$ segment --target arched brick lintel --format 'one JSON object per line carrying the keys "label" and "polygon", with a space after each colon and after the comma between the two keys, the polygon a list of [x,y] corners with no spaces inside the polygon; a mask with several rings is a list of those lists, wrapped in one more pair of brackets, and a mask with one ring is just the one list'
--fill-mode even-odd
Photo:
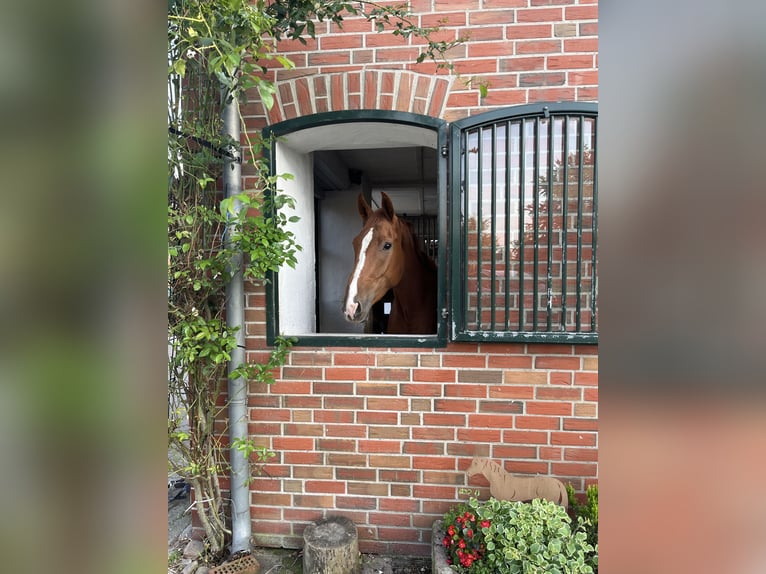
{"label": "arched brick lintel", "polygon": [[267,120],[269,124],[322,112],[364,109],[403,111],[437,117],[442,117],[452,81],[451,77],[426,75],[404,70],[362,70],[328,74],[303,76],[278,82],[273,107],[268,111]]}

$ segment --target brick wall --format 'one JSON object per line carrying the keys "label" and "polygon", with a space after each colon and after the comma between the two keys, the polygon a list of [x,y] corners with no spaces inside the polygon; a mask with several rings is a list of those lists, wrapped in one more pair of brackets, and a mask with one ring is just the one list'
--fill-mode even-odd
{"label": "brick wall", "polygon": [[[464,495],[459,490],[471,486],[488,495],[487,483],[481,476],[467,481],[464,471],[473,456],[488,456],[504,462],[507,471],[552,475],[573,483],[578,492],[597,480],[598,350],[596,346],[530,344],[450,343],[446,349],[294,348],[272,387],[250,386],[250,432],[257,442],[274,450],[277,456],[251,484],[253,540],[260,545],[300,548],[303,529],[310,522],[330,513],[348,516],[358,527],[362,552],[428,554],[432,522]],[[347,19],[343,32],[326,24],[318,26],[319,37],[305,45],[286,41],[281,48],[297,65],[294,71],[270,70],[279,88],[274,108],[267,113],[256,100],[242,108],[249,127],[257,129],[274,122],[321,111],[368,108],[413,111],[453,120],[494,108],[541,101],[591,101],[597,98],[597,3],[568,0],[413,0],[410,4],[423,25],[442,23],[446,39],[470,33],[470,40],[450,54],[460,73],[490,82],[486,98],[460,80],[435,72],[433,63],[411,64],[418,52],[418,42],[374,33],[371,25],[359,19]],[[265,354],[265,299],[263,287],[249,286],[246,307],[248,359],[257,359]]]}

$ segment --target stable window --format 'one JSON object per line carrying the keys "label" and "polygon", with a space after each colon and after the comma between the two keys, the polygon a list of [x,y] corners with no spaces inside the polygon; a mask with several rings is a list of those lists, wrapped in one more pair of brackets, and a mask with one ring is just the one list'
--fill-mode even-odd
{"label": "stable window", "polygon": [[477,340],[597,343],[597,254],[596,105],[572,103],[522,106],[475,116],[454,123],[451,127],[451,286],[452,337],[456,340]]}
{"label": "stable window", "polygon": [[[553,103],[518,106],[477,115],[448,124],[443,120],[409,113],[365,110],[317,114],[283,122],[266,129],[266,135],[275,138],[270,154],[272,174],[289,173],[294,177],[279,186],[296,199],[299,221],[292,228],[302,249],[295,269],[283,268],[267,286],[267,341],[272,342],[277,334],[297,337],[299,346],[444,346],[450,340],[516,341],[597,343],[597,106],[589,103]],[[391,198],[398,215],[410,223],[438,268],[435,333],[412,335],[384,335],[392,295],[384,296],[365,325],[347,322],[343,314],[343,297],[354,262],[352,240],[362,228],[356,197],[361,193],[374,209],[380,207],[383,192]]]}
{"label": "stable window", "polygon": [[[447,124],[442,120],[410,113],[373,111],[323,113],[282,122],[267,129],[264,135],[275,138],[270,153],[272,174],[289,173],[293,178],[279,183],[279,188],[296,199],[296,214],[301,219],[290,227],[302,247],[295,269],[284,267],[267,285],[267,338],[270,343],[277,334],[298,337],[298,345],[439,346],[446,344],[446,159],[443,154],[447,141]],[[419,237],[421,248],[438,266],[438,285],[434,313],[439,317],[434,332],[415,335],[387,335],[385,329],[392,302],[390,292],[376,305],[365,323],[352,323],[344,319],[343,304],[347,280],[354,266],[353,238],[362,230],[362,221],[357,208],[357,198],[360,193],[374,210],[381,206],[383,192],[392,200],[398,216],[409,223]]]}

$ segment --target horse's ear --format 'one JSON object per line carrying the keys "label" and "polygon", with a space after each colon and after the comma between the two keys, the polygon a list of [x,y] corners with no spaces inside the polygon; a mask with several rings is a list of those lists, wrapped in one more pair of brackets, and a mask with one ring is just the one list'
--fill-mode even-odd
{"label": "horse's ear", "polygon": [[357,203],[359,213],[364,224],[367,220],[372,213],[372,210],[370,206],[366,201],[361,192],[358,196]]}
{"label": "horse's ear", "polygon": [[394,221],[395,216],[396,216],[393,204],[390,198],[385,192],[381,192],[382,206],[384,213],[389,220]]}

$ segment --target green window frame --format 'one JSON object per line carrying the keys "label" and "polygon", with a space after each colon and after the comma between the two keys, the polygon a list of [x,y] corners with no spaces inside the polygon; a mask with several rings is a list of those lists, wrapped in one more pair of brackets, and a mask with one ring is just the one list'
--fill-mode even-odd
{"label": "green window frame", "polygon": [[[446,155],[448,128],[446,121],[428,116],[404,112],[372,110],[355,110],[315,114],[281,122],[264,129],[264,137],[278,142],[291,134],[299,138],[302,131],[320,127],[349,125],[358,122],[370,122],[399,125],[433,131],[437,154],[437,229],[439,249],[436,262],[439,270],[438,277],[437,310],[437,332],[432,335],[402,335],[348,334],[291,332],[280,327],[280,299],[278,274],[271,274],[266,289],[267,322],[266,327],[267,343],[272,345],[277,335],[293,336],[297,338],[296,346],[338,347],[444,347],[447,343],[447,310],[446,295],[448,278],[446,249],[447,243],[447,159]],[[267,152],[272,174],[280,173],[274,146]]]}
{"label": "green window frame", "polygon": [[597,296],[597,105],[592,103],[549,103],[520,106],[484,113],[454,122],[450,127],[450,195],[451,339],[458,341],[506,341],[598,343]]}

